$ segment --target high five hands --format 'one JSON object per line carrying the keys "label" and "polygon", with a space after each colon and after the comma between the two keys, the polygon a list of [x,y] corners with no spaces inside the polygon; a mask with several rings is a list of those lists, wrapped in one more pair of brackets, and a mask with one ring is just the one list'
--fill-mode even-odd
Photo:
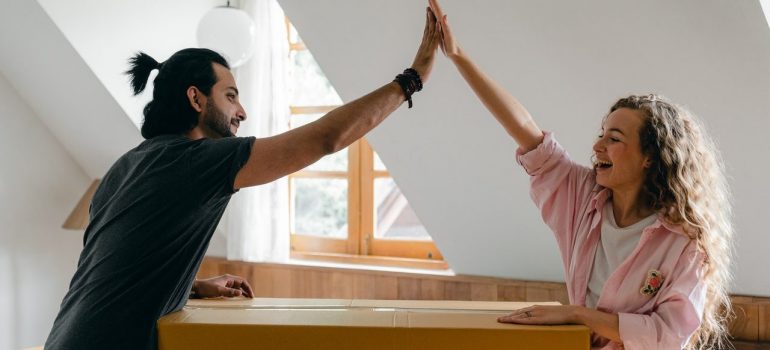
{"label": "high five hands", "polygon": [[454,36],[448,23],[447,16],[441,8],[437,0],[429,0],[429,7],[438,20],[438,25],[441,39],[440,42],[440,46],[443,53],[450,59],[457,57],[461,54],[461,50]]}

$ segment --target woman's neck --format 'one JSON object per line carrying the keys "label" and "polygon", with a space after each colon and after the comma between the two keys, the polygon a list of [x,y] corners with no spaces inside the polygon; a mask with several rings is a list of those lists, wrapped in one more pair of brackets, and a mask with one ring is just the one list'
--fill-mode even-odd
{"label": "woman's neck", "polygon": [[654,210],[643,203],[640,197],[640,189],[635,191],[617,191],[613,190],[612,201],[614,218],[617,226],[622,228],[632,225],[653,214]]}

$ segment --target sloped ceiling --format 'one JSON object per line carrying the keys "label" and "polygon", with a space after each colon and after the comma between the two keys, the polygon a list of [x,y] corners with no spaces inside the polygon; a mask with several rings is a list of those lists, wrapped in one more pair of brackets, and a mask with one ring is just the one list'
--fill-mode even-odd
{"label": "sloped ceiling", "polygon": [[[148,84],[148,90],[137,97],[132,96],[127,79],[123,72],[127,70],[127,59],[138,51],[144,51],[161,62],[180,49],[197,46],[196,39],[197,23],[209,9],[226,4],[221,0],[203,0],[191,1],[169,0],[160,1],[146,0],[122,0],[110,1],[88,0],[67,1],[57,0],[37,0],[124,111],[123,120],[126,116],[137,125],[141,125],[142,109],[151,98],[152,84]],[[149,79],[154,79],[154,72]]]}
{"label": "sloped ceiling", "polygon": [[[576,160],[587,163],[603,115],[617,98],[633,93],[657,92],[688,106],[703,119],[721,148],[730,175],[735,199],[735,220],[737,236],[736,293],[770,295],[770,280],[759,266],[770,266],[770,236],[765,231],[770,196],[767,131],[770,127],[770,31],[757,1],[577,1],[443,0],[445,10],[461,45],[482,67],[524,103],[544,129],[552,130]],[[526,175],[514,162],[515,145],[482,106],[451,65],[441,56],[424,91],[415,95],[415,109],[402,108],[368,136],[453,269],[459,273],[546,280],[562,280],[562,266],[553,238],[529,199]],[[410,64],[421,37],[426,1],[403,0],[383,1],[336,0],[316,1],[278,0],[344,101],[349,101],[385,83]]]}
{"label": "sloped ceiling", "polygon": [[7,0],[0,16],[0,70],[92,179],[101,177],[117,158],[142,140],[137,128],[141,121],[141,111],[151,95],[151,88],[137,98],[131,95],[127,79],[123,73],[127,68],[127,59],[141,49],[161,61],[180,49],[195,46],[195,31],[199,20],[207,10],[224,3],[220,1],[209,0],[192,2],[178,1],[106,1],[84,0],[75,1],[43,0],[37,1]]}
{"label": "sloped ceiling", "polygon": [[[33,109],[89,176],[93,178],[101,177],[115,160],[127,150],[137,144],[140,138],[136,128],[87,64],[37,2],[25,0],[5,0],[0,15],[0,71]],[[14,152],[23,152],[23,150],[2,150]]]}

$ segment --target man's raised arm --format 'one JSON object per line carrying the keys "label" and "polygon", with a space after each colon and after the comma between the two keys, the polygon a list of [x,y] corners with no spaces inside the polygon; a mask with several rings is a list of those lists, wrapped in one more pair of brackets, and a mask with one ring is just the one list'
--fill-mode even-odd
{"label": "man's raised arm", "polygon": [[419,91],[423,83],[427,81],[432,69],[435,53],[440,39],[436,18],[430,10],[426,8],[426,23],[423,38],[411,68],[400,75],[393,81],[362,97],[337,108],[316,121],[303,126],[275,136],[258,139],[254,142],[249,159],[237,174],[234,184],[235,189],[264,184],[302,169],[324,156],[341,150],[362,137],[380,123],[406,100],[410,100],[412,92]]}

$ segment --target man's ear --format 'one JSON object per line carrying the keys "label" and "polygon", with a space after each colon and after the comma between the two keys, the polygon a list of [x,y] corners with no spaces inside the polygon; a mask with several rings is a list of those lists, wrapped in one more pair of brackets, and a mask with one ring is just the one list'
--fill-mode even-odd
{"label": "man's ear", "polygon": [[195,111],[199,113],[203,111],[205,100],[205,96],[198,88],[194,86],[189,86],[186,92],[190,104]]}

